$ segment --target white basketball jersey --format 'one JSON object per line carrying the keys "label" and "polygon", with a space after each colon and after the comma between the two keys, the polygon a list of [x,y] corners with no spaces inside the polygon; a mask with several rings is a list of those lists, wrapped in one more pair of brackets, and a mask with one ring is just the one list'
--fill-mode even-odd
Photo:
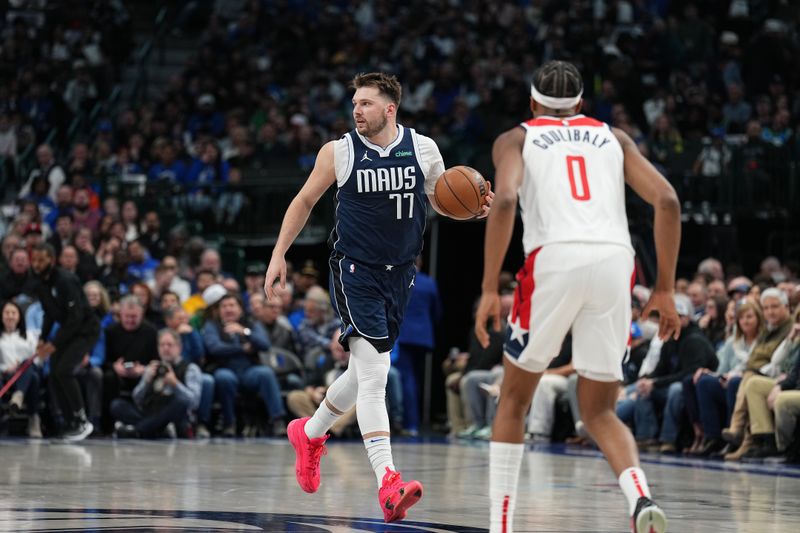
{"label": "white basketball jersey", "polygon": [[522,154],[524,165],[524,174],[519,196],[524,229],[523,244],[526,255],[546,244],[561,242],[588,242],[621,244],[632,251],[625,206],[624,158],[622,147],[607,124],[582,115],[567,118],[539,117],[521,124],[526,133]]}

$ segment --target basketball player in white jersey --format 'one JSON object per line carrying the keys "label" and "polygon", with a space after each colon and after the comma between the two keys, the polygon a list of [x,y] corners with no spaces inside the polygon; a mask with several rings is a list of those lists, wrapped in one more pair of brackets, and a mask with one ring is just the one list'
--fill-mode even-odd
{"label": "basketball player in white jersey", "polygon": [[680,237],[680,208],[674,189],[641,154],[626,133],[580,114],[583,84],[577,68],[568,62],[550,61],[536,71],[531,88],[531,108],[534,118],[500,135],[493,146],[496,196],[487,222],[481,298],[475,324],[477,339],[488,345],[487,320],[492,319],[495,330],[500,326],[498,277],[512,235],[518,196],[524,228],[523,244],[527,260],[517,276],[519,284],[509,321],[504,360],[505,372],[490,447],[491,533],[511,533],[522,453],[524,420],[542,373],[557,354],[567,331],[572,330],[574,367],[579,375],[578,394],[580,409],[586,428],[607,458],[626,497],[633,533],[663,533],[666,529],[666,515],[652,500],[644,472],[640,469],[637,448],[629,429],[615,416],[615,405],[622,375],[622,362],[628,346],[631,319],[630,294],[635,261],[625,211],[625,182],[655,210],[654,229],[658,263],[658,275],[655,289],[643,315],[659,312],[659,337],[679,336],[679,322],[672,297]]}

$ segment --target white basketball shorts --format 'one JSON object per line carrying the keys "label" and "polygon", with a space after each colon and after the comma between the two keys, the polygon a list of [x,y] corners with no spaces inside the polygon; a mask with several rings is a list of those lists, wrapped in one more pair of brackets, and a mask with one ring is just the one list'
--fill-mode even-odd
{"label": "white basketball shorts", "polygon": [[622,364],[629,347],[631,319],[631,294],[634,270],[634,257],[630,250],[620,245],[589,243],[558,243],[546,245],[533,251],[518,274],[514,305],[511,311],[504,350],[507,357],[516,365],[529,372],[543,372],[558,354],[567,333],[572,330],[572,362],[578,374],[589,379],[608,382],[622,380]]}

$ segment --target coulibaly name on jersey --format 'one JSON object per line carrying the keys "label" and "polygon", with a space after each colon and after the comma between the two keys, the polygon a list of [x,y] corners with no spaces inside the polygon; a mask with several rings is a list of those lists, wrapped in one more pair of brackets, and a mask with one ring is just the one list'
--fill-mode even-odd
{"label": "coulibaly name on jersey", "polygon": [[357,187],[357,193],[363,193],[408,190],[413,190],[416,185],[415,166],[406,166],[404,167],[396,167],[372,169],[359,169],[356,171]]}
{"label": "coulibaly name on jersey", "polygon": [[598,148],[601,148],[611,142],[609,138],[599,133],[601,130],[596,127],[594,132],[587,129],[571,128],[549,130],[538,135],[531,141],[534,145],[544,150],[548,149],[550,145],[554,145],[563,142],[581,142],[590,144]]}

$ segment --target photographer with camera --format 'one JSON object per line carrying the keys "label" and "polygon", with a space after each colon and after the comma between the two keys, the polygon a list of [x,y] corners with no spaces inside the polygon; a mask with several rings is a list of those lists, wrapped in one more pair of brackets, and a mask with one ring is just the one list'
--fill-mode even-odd
{"label": "photographer with camera", "polygon": [[117,398],[111,403],[111,413],[116,421],[115,428],[118,438],[154,438],[162,435],[169,424],[173,423],[179,434],[184,436],[188,425],[188,416],[190,411],[197,409],[200,401],[202,383],[201,370],[197,365],[181,358],[182,345],[180,333],[170,329],[162,329],[158,334],[158,351],[160,360],[152,361],[146,366],[141,378],[133,392],[133,403],[127,399]]}

